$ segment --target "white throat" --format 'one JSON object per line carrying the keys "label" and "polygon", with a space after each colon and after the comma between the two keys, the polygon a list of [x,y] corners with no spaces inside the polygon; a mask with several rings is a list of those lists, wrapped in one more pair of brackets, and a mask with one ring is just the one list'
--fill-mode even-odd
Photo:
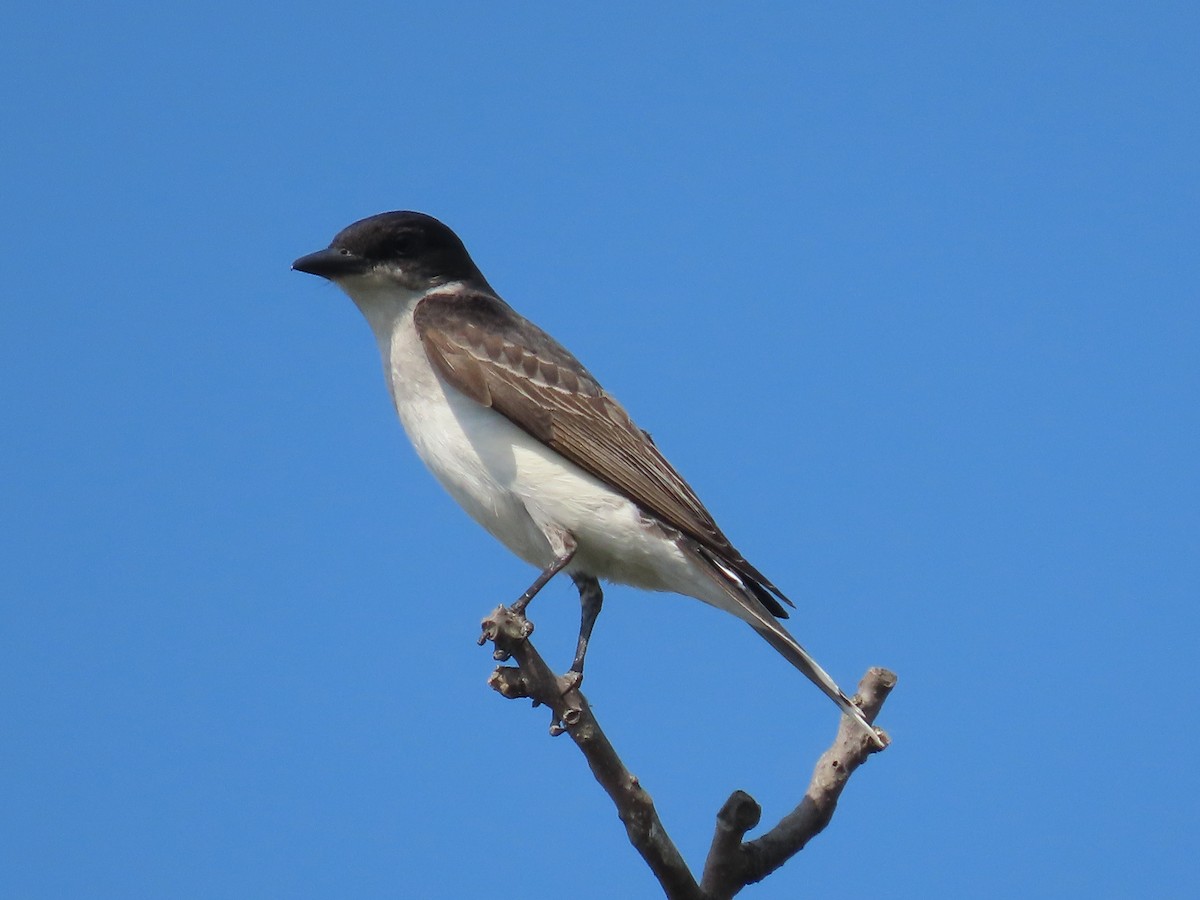
{"label": "white throat", "polygon": [[412,290],[400,284],[393,278],[380,273],[370,273],[365,275],[344,278],[337,281],[338,286],[350,297],[364,316],[375,335],[385,359],[389,356],[388,348],[398,325],[410,322],[416,304],[427,295],[433,293],[454,293],[463,289],[462,282],[453,282],[433,288],[421,290]]}

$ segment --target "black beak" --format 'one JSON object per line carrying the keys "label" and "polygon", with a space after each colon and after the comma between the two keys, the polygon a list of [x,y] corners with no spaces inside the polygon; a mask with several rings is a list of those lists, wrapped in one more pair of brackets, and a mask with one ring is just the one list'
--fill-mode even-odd
{"label": "black beak", "polygon": [[330,247],[307,255],[295,260],[292,265],[293,270],[315,275],[329,279],[365,273],[370,267],[366,260],[347,251]]}

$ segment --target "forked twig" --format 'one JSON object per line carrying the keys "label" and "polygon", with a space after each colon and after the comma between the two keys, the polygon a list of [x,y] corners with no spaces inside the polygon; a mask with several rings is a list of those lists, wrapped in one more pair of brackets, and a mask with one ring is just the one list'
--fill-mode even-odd
{"label": "forked twig", "polygon": [[[777,825],[756,839],[744,841],[747,832],[758,825],[762,810],[750,795],[736,790],[718,812],[715,832],[701,880],[697,881],[663,826],[650,796],[623,763],[603,732],[579,688],[580,678],[572,673],[560,677],[551,670],[529,640],[534,626],[524,617],[501,605],[484,620],[480,643],[493,642],[497,660],[515,660],[516,666],[498,666],[489,679],[489,685],[509,699],[525,697],[552,710],[551,734],[567,733],[584,755],[593,774],[614,803],[631,842],[672,900],[726,900],[748,885],[760,881],[801,850],[809,840],[827,826],[850,775],[879,748],[855,721],[843,716],[834,743],[819,759],[805,796]],[[874,667],[865,674],[854,699],[872,723],[897,680],[894,672]]]}

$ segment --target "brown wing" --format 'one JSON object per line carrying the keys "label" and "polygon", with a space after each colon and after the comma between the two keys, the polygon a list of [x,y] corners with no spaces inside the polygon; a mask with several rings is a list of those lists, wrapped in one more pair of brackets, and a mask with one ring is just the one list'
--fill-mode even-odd
{"label": "brown wing", "polygon": [[[584,470],[635,502],[643,510],[697,542],[709,554],[785,602],[791,603],[731,545],[691,488],[617,402],[605,392],[578,360],[546,333],[518,315],[500,299],[485,293],[467,291],[427,297],[418,304],[413,319],[428,356],[443,376],[462,393],[495,410]],[[779,603],[762,589],[753,591],[775,615],[787,616]]]}

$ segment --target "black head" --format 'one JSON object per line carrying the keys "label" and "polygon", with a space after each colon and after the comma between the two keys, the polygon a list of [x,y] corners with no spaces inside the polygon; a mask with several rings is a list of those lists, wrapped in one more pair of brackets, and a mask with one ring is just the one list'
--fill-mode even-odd
{"label": "black head", "polygon": [[459,281],[487,288],[486,282],[457,235],[437,219],[418,212],[397,211],[378,214],[358,221],[339,232],[328,248],[300,258],[292,264],[293,269],[334,280],[355,276],[378,275],[392,278],[409,289],[418,290],[455,281]]}

